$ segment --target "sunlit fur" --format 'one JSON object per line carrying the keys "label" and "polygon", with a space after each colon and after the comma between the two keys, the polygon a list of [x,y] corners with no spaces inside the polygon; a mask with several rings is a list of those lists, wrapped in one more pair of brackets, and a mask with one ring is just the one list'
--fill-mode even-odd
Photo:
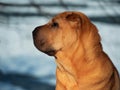
{"label": "sunlit fur", "polygon": [[[39,30],[36,38],[33,38],[38,40],[34,42],[36,46],[40,51],[44,52],[48,50],[48,49],[53,51],[57,51],[53,54],[50,54],[55,57],[57,66],[56,73],[56,90],[120,90],[120,85],[119,76],[117,71],[110,59],[104,52],[102,48],[100,34],[99,36],[98,31],[97,29],[87,17],[83,14],[79,12],[64,12],[55,16],[49,23],[38,29]],[[53,22],[57,22],[60,26],[56,28],[51,28],[50,26]],[[41,38],[45,40],[45,45],[39,46],[41,42],[37,42],[42,39]]]}

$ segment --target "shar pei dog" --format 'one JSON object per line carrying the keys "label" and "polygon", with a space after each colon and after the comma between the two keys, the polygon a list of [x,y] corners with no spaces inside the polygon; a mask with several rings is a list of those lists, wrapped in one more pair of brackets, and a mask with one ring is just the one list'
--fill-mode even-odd
{"label": "shar pei dog", "polygon": [[68,11],[69,12],[64,12],[57,15],[50,20],[47,24],[40,26],[36,27],[34,31],[33,32],[33,42],[37,49],[46,54],[55,57],[57,66],[56,71],[56,90],[120,90],[120,81],[118,73],[115,67],[106,53],[103,51],[101,43],[101,39],[97,29],[95,25],[89,20],[87,16],[80,12],[76,12]]}

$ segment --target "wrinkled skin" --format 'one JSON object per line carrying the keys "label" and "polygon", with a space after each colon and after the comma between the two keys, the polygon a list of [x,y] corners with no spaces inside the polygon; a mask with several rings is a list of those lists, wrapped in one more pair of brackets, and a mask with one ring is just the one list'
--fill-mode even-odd
{"label": "wrinkled skin", "polygon": [[48,55],[53,56],[56,58],[57,69],[56,70],[56,90],[120,90],[120,82],[118,73],[115,67],[108,56],[105,54],[102,48],[100,36],[99,36],[97,28],[91,22],[85,15],[79,12],[64,12],[57,15],[50,21],[46,24],[45,25],[36,27],[34,31],[33,32],[33,36],[34,44],[38,50],[39,50]]}
{"label": "wrinkled skin", "polygon": [[[59,16],[54,17],[51,21],[46,24],[45,25],[36,27],[34,31],[33,32],[34,43],[37,48],[41,51],[49,55],[53,55],[51,56],[55,55],[56,52],[67,47],[67,48],[72,45],[76,41],[77,37],[76,34],[77,36],[76,32],[78,32],[72,28],[76,26],[72,26],[74,25],[73,24],[75,25],[76,23],[77,22],[72,23],[68,22],[67,17],[67,15],[61,14],[60,18]],[[61,17],[62,15],[62,19]],[[74,37],[76,38],[73,38]]]}

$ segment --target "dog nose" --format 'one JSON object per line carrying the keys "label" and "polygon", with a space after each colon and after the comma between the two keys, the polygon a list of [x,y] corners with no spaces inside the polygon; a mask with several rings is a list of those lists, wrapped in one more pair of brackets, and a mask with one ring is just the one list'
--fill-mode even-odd
{"label": "dog nose", "polygon": [[32,33],[34,38],[36,36],[39,30],[39,27],[36,27]]}

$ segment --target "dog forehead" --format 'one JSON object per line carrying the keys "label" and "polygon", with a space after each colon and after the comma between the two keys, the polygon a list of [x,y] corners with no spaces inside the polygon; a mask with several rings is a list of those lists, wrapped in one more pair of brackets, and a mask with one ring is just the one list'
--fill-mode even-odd
{"label": "dog forehead", "polygon": [[63,12],[56,15],[53,19],[53,21],[56,20],[64,20],[62,21],[66,20],[64,21],[71,21],[69,20],[74,21],[78,21],[78,19],[82,19],[81,20],[86,18],[87,17],[83,14],[79,12],[78,12],[66,11],[68,12]]}
{"label": "dog forehead", "polygon": [[66,17],[71,13],[65,12],[64,13],[60,13],[53,17],[51,21],[54,22],[58,22],[60,24],[66,24],[66,26],[68,21]]}
{"label": "dog forehead", "polygon": [[56,22],[60,24],[67,22],[66,21],[65,17],[64,17],[60,15],[58,16],[56,16],[52,18],[52,22]]}

